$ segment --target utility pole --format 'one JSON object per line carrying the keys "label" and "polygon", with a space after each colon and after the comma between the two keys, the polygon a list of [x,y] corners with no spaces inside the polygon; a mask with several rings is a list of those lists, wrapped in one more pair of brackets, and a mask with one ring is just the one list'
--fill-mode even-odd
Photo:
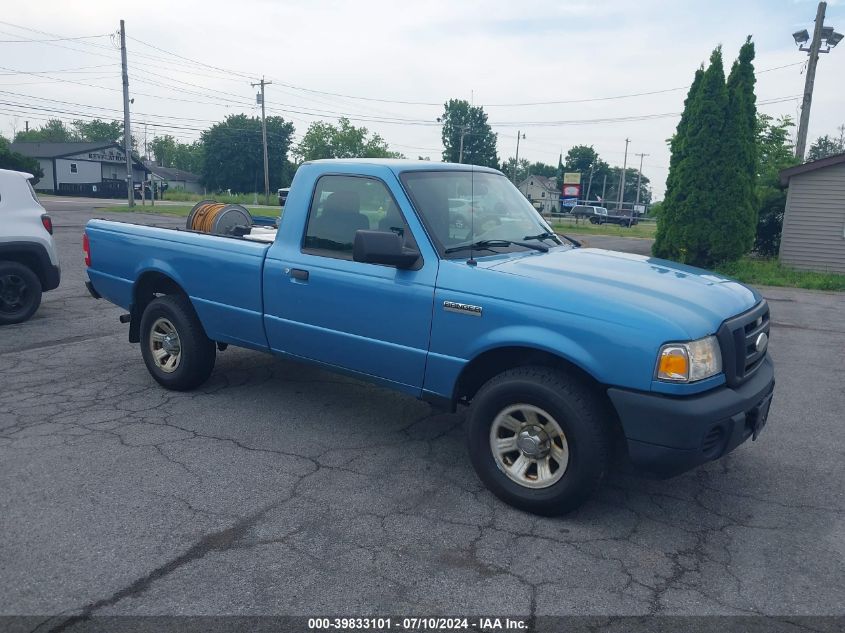
{"label": "utility pole", "polygon": [[27,119],[25,122],[25,131],[28,132],[29,130],[29,123]]}
{"label": "utility pole", "polygon": [[[802,46],[810,39],[806,29],[793,33],[793,37],[800,50],[808,53],[809,57],[807,68],[795,153],[796,158],[803,161],[806,145],[810,112],[817,64],[820,53],[827,53],[842,40],[842,34],[834,32],[833,27],[825,27],[824,22],[826,7],[826,2],[819,2],[812,39],[809,48]],[[824,41],[825,48],[821,49]]]}
{"label": "utility pole", "polygon": [[258,99],[261,105],[261,117],[262,129],[263,151],[264,180],[265,204],[269,206],[269,166],[268,159],[267,136],[265,110],[265,86],[273,83],[267,82],[262,78],[259,83],[253,83],[251,87],[260,86],[261,91]]}
{"label": "utility pole", "polygon": [[516,151],[516,155],[515,160],[512,177],[512,181],[516,186],[516,176],[518,167],[519,155],[519,144],[520,138],[525,138],[525,135],[518,131],[517,138]]}
{"label": "utility pole", "polygon": [[640,156],[640,165],[638,174],[637,185],[636,200],[635,204],[639,205],[640,193],[640,189],[642,173],[643,159],[644,156],[650,155],[646,153],[641,153],[637,154],[634,154]]}
{"label": "utility pole", "polygon": [[623,164],[623,168],[621,173],[619,189],[619,195],[618,206],[617,211],[621,211],[624,199],[624,193],[625,181],[627,162],[627,157],[628,145],[631,139],[625,138],[625,151]]}
{"label": "utility pole", "polygon": [[459,158],[459,163],[462,163],[463,151],[464,142],[464,138],[469,132],[470,127],[471,126],[467,125],[460,126],[461,133],[460,137]]}
{"label": "utility pole", "polygon": [[126,179],[127,185],[128,207],[134,207],[134,189],[132,167],[132,158],[131,154],[132,142],[129,102],[129,88],[127,62],[126,40],[124,20],[120,19],[120,39],[122,71],[123,102],[124,108],[124,146],[126,158],[126,164],[127,174]]}
{"label": "utility pole", "polygon": [[603,178],[602,193],[601,200],[603,204],[606,204],[605,198],[607,181],[607,174],[605,174]]}
{"label": "utility pole", "polygon": [[584,199],[586,203],[589,203],[589,195],[591,190],[594,171],[595,163],[594,165],[594,161],[591,165],[590,173],[588,183],[588,188],[585,195]]}

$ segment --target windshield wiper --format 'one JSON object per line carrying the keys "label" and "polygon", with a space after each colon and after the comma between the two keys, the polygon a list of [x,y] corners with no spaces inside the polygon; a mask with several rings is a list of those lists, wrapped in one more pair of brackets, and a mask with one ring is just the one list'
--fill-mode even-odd
{"label": "windshield wiper", "polygon": [[548,232],[544,232],[535,236],[527,236],[522,239],[529,240],[541,240],[549,238],[556,239],[558,244],[562,243],[560,240],[561,237],[565,239],[571,243],[576,247],[581,247],[582,243],[566,235],[562,234],[557,234]]}
{"label": "windshield wiper", "polygon": [[542,252],[548,252],[548,247],[541,244],[534,244],[525,242],[499,239],[492,240],[482,240],[471,243],[463,244],[449,248],[444,251],[447,254],[453,253],[465,250],[480,249],[489,250],[494,247],[505,247],[513,245],[521,246],[527,248]]}
{"label": "windshield wiper", "polygon": [[550,232],[546,231],[537,235],[527,236],[522,239],[527,240],[539,240],[552,239],[558,244],[562,243],[559,238],[555,233]]}

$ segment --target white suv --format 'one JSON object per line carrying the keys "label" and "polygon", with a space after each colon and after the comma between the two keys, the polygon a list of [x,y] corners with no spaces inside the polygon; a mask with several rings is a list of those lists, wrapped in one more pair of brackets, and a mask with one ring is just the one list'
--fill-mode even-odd
{"label": "white suv", "polygon": [[40,203],[30,182],[33,175],[21,172],[0,169],[0,325],[18,323],[29,319],[37,310],[41,302],[42,292],[58,287],[60,280],[60,269],[52,234],[53,228],[51,219]]}

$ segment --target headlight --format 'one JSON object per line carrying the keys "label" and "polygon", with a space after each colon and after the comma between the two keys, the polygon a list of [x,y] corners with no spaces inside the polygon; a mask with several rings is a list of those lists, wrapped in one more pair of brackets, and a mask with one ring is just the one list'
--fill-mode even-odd
{"label": "headlight", "polygon": [[686,343],[675,343],[667,344],[661,347],[658,357],[656,377],[660,380],[674,382],[693,382],[707,378],[722,372],[722,359],[719,345],[716,337],[712,335],[698,340]]}

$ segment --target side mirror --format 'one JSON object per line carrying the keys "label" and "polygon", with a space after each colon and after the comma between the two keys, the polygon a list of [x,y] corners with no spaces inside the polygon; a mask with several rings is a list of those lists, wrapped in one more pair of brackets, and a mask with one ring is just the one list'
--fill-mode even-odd
{"label": "side mirror", "polygon": [[391,231],[357,230],[354,237],[353,248],[353,260],[358,262],[389,265],[404,269],[411,268],[419,261],[421,255],[418,251],[403,247],[403,238]]}

